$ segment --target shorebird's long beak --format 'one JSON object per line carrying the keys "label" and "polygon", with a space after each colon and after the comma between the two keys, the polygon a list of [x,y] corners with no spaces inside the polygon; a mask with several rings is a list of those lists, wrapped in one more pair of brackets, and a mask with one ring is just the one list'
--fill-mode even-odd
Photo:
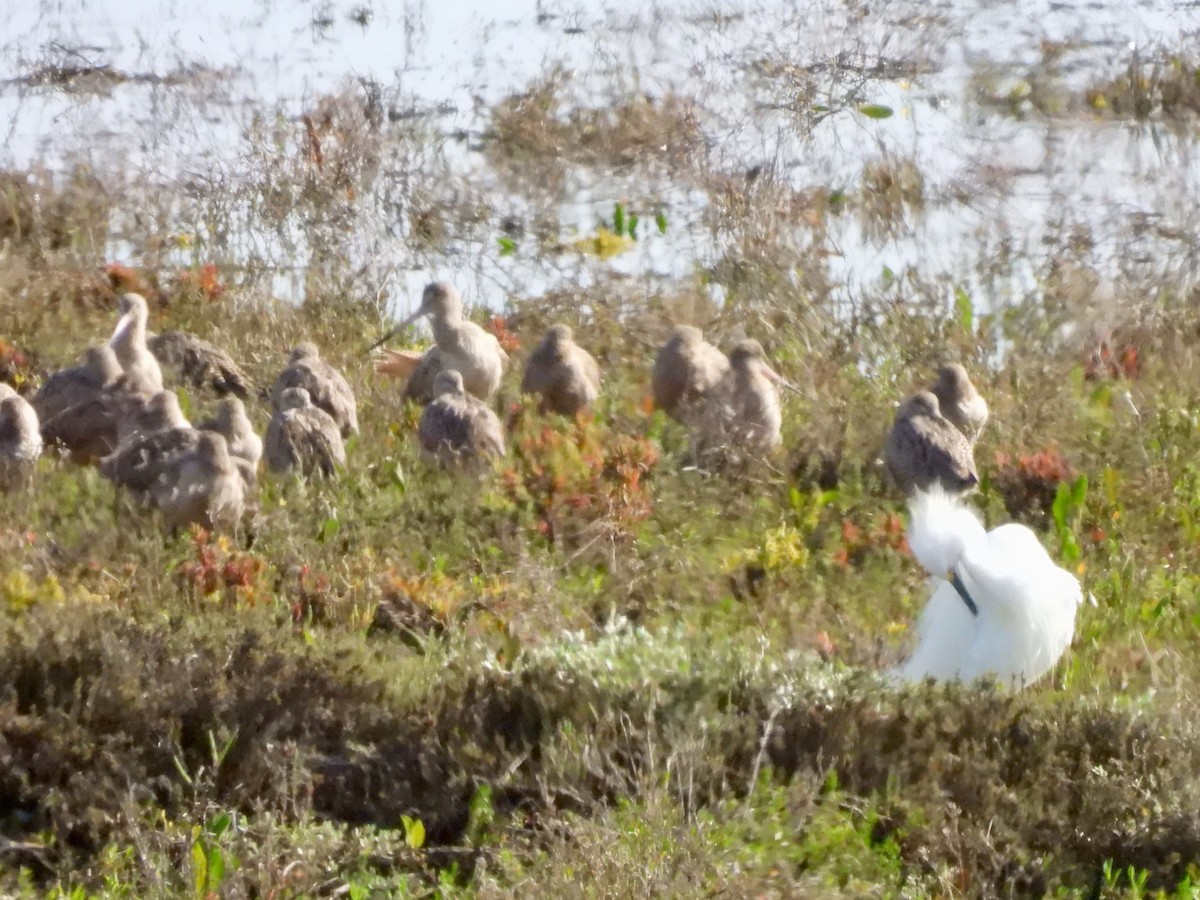
{"label": "shorebird's long beak", "polygon": [[132,313],[125,313],[119,320],[107,344],[111,348],[115,348],[117,344],[124,336],[132,326],[133,318]]}
{"label": "shorebird's long beak", "polygon": [[763,371],[772,382],[781,387],[798,394],[802,393],[799,388],[795,386],[781,376],[769,366],[763,365]]}
{"label": "shorebird's long beak", "polygon": [[370,353],[391,339],[397,334],[425,314],[424,308],[418,308],[415,312],[397,325],[376,342],[366,349],[365,354]]}

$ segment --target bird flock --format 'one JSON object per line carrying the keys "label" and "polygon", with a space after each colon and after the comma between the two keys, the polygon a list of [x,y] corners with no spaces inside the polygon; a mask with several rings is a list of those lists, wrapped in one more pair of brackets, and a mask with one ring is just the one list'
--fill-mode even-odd
{"label": "bird flock", "polygon": [[[97,464],[101,473],[176,530],[193,525],[233,531],[252,504],[261,459],[270,472],[332,477],[346,464],[346,439],[358,431],[357,405],[350,385],[311,342],[297,345],[269,392],[272,417],[261,439],[246,413],[250,382],[222,349],[184,332],[147,333],[148,304],[138,293],[120,297],[118,322],[106,343],[86,349],[79,364],[51,374],[29,401],[0,383],[0,490],[28,489],[43,446],[55,446],[76,463]],[[961,497],[979,484],[972,451],[988,419],[988,406],[960,364],[941,367],[936,382],[900,403],[883,447],[882,461],[892,484],[910,498],[910,546],[931,579],[931,597],[918,622],[916,650],[892,675],[900,680],[973,680],[986,674],[1016,688],[1032,683],[1049,671],[1069,646],[1081,590],[1074,576],[1055,565],[1031,530],[1012,523],[987,532]],[[477,470],[506,453],[505,429],[490,405],[509,360],[497,337],[465,317],[462,298],[452,284],[428,284],[416,311],[369,349],[375,351],[410,323],[428,316],[435,343],[425,352],[381,350],[376,371],[406,379],[402,396],[424,406],[416,432],[423,457],[436,465]],[[701,467],[730,458],[764,458],[781,445],[781,388],[792,388],[771,366],[759,341],[740,339],[725,355],[692,326],[680,325],[657,352],[649,377],[654,406],[689,429],[692,460]],[[540,411],[574,417],[594,407],[601,390],[601,367],[565,324],[552,325],[525,361],[520,390],[537,398]],[[165,388],[161,363],[221,396],[211,417],[194,425],[185,417],[177,394]]]}

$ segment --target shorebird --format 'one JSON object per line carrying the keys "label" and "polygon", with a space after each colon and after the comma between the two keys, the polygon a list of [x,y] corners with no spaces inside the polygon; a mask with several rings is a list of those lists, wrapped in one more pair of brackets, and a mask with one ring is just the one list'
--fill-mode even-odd
{"label": "shorebird", "polygon": [[693,438],[695,454],[698,458],[725,449],[744,452],[756,456],[766,455],[781,444],[782,417],[777,386],[785,383],[766,361],[764,350],[758,341],[750,339],[737,342],[729,355],[729,369],[707,394]]}
{"label": "shorebird", "polygon": [[701,331],[695,327],[684,325],[674,328],[668,340],[659,350],[655,359],[651,380],[654,405],[682,424],[693,424],[702,408],[706,395],[729,370],[729,360],[721,351],[703,339]]}
{"label": "shorebird", "polygon": [[960,493],[970,490],[979,483],[970,442],[949,420],[942,416],[937,397],[929,391],[919,391],[898,407],[884,447],[885,464],[897,486],[906,494],[938,484],[951,493]]}
{"label": "shorebird", "polygon": [[424,454],[434,461],[446,466],[475,462],[505,454],[505,442],[501,424],[495,413],[481,400],[465,392],[461,373],[448,369],[438,374],[434,386],[436,398],[425,407],[418,426],[418,435]]}
{"label": "shorebird", "polygon": [[251,471],[255,471],[263,453],[263,441],[256,433],[241,400],[235,396],[227,396],[217,403],[214,415],[210,418],[201,422],[197,427],[203,430],[210,430],[221,434],[226,440],[229,452],[236,458],[247,462]]}
{"label": "shorebird", "polygon": [[157,393],[142,404],[132,400],[126,407],[126,412],[118,422],[118,445],[142,435],[177,428],[189,428],[190,424],[182,412],[178,396],[172,391],[163,390]]}
{"label": "shorebird", "polygon": [[353,392],[343,375],[321,358],[318,348],[314,344],[305,342],[293,348],[287,368],[278,376],[271,390],[271,400],[277,411],[281,409],[282,395],[291,388],[303,388],[314,405],[325,412],[334,420],[342,437],[346,437],[358,431],[357,405]]}
{"label": "shorebird", "polygon": [[179,330],[149,336],[147,344],[150,350],[160,363],[172,367],[178,374],[180,378],[198,388],[208,388],[220,396],[232,394],[243,399],[247,398],[251,390],[250,381],[241,369],[223,349],[194,335]]}
{"label": "shorebird", "polygon": [[908,682],[928,678],[969,682],[990,675],[1011,688],[1024,688],[1044,676],[1064,654],[1073,636],[1076,611],[1082,600],[1081,586],[1073,575],[1056,565],[1030,529],[1012,522],[987,532],[975,514],[958,499],[937,486],[912,498],[908,542],[919,563],[938,582],[918,622],[918,642],[911,657],[892,674]]}
{"label": "shorebird", "polygon": [[148,309],[145,299],[137,293],[125,293],[119,301],[120,318],[108,343],[122,368],[129,390],[149,394],[163,390],[162,372],[158,362],[147,346],[147,330]]}
{"label": "shorebird", "polygon": [[[238,397],[226,397],[218,404],[215,416],[193,428],[180,416],[164,415],[149,418],[146,427],[126,437],[115,451],[99,462],[102,475],[145,499],[156,482],[188,455],[197,451],[202,431],[211,431],[225,438],[227,451],[247,490],[254,489],[257,481],[257,464],[262,452],[262,440],[255,434]],[[159,397],[175,395],[165,392]]]}
{"label": "shorebird", "polygon": [[243,480],[222,436],[212,431],[200,431],[194,447],[173,458],[149,488],[149,497],[162,513],[165,523],[172,529],[185,528],[195,524],[219,530],[234,531],[245,507],[245,488]]}
{"label": "shorebird", "polygon": [[[420,305],[416,311],[368,349],[376,349],[418,318],[429,315],[436,345],[419,358],[404,352],[389,352],[389,358],[377,364],[377,370],[391,374],[414,375],[429,358],[426,370],[452,369],[461,372],[466,391],[484,401],[490,400],[498,387],[508,357],[495,336],[464,317],[462,297],[450,283],[434,282],[425,287]],[[417,399],[415,389],[411,392],[406,389],[406,395]]]}
{"label": "shorebird", "polygon": [[47,444],[59,444],[67,450],[74,461],[82,463],[94,462],[113,451],[119,443],[121,422],[147,402],[147,395],[130,387],[111,346],[89,348],[82,364],[52,374],[32,398],[32,404],[39,417],[43,441]]}
{"label": "shorebird", "polygon": [[959,364],[951,364],[939,368],[937,381],[929,390],[937,397],[941,414],[963,433],[972,445],[976,442],[988,419],[988,405],[971,381],[965,368]]}
{"label": "shorebird", "polygon": [[264,453],[269,470],[279,473],[297,471],[306,477],[318,473],[328,477],[334,475],[337,469],[345,465],[346,455],[341,433],[333,419],[322,409],[314,405],[307,390],[296,386],[282,391],[276,412],[268,426],[264,440]]}
{"label": "shorebird", "polygon": [[37,415],[33,407],[8,384],[0,382],[0,492],[7,492],[29,486],[32,482],[34,471],[42,449],[42,439]]}
{"label": "shorebird", "polygon": [[594,357],[574,342],[571,328],[563,324],[557,324],[550,327],[539,344],[532,352],[526,362],[521,388],[522,392],[540,394],[542,411],[553,411],[569,417],[593,405],[599,393],[601,378],[600,368]]}

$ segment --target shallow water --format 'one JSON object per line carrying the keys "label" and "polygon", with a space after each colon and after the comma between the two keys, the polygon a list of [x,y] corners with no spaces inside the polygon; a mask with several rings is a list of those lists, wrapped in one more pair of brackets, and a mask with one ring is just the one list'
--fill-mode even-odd
{"label": "shallow water", "polygon": [[[657,96],[671,90],[700,99],[709,167],[736,175],[764,165],[799,189],[820,184],[854,190],[865,162],[884,155],[910,155],[926,176],[924,210],[898,238],[867,235],[851,214],[833,219],[829,272],[849,299],[878,282],[883,272],[919,271],[925,277],[968,286],[983,306],[1032,289],[1036,268],[1073,228],[1086,227],[1094,241],[1090,264],[1113,280],[1140,266],[1172,266],[1190,273],[1196,254],[1188,241],[1158,240],[1156,234],[1196,231],[1197,141],[1157,126],[1133,128],[1083,115],[1005,115],[977,101],[981,80],[1003,95],[1043,61],[1050,43],[1062,44],[1054,76],[1064,91],[1119,73],[1133,55],[1182,46],[1200,24],[1198,5],[1142,0],[850,3],[725,0],[681,6],[616,0],[600,5],[522,0],[502,9],[473,0],[392,4],[352,2],[23,2],[4,0],[0,13],[10,24],[0,55],[0,121],[8,122],[0,165],[62,168],[80,160],[133,184],[236,183],[257,177],[245,135],[277,115],[299,118],[316,99],[361,80],[385,86],[403,98],[405,111],[446,135],[441,163],[474,183],[498,215],[528,213],[524,200],[509,195],[475,149],[490,107],[558,64],[569,71],[576,101],[603,103],[634,88]],[[568,265],[522,254],[502,257],[492,236],[461,240],[445,255],[415,252],[393,227],[365,233],[351,248],[404,312],[430,274],[457,279],[472,300],[494,306],[571,281],[587,281],[607,267],[650,281],[682,279],[720,256],[727,238],[707,220],[708,197],[669,178],[576,171],[571,199],[557,213],[567,233],[589,234],[620,200],[664,209],[672,227],[613,259]],[[780,102],[780,82],[757,63],[785,61],[810,68],[831,102],[842,98],[856,66],[867,68],[854,101],[889,105],[897,115],[878,121],[847,110],[807,130]],[[286,230],[226,244],[228,255],[283,258],[273,292],[300,298],[311,238]],[[44,66],[109,66],[130,80],[79,79],[72,89],[29,83],[28,76]],[[980,276],[999,253],[1022,261],[996,280]],[[117,233],[109,255],[136,263],[136,249]],[[163,202],[168,218],[188,206]]]}

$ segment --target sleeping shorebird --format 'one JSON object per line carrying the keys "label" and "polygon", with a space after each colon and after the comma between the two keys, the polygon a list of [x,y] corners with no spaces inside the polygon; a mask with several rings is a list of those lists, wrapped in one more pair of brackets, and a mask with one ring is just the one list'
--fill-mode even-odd
{"label": "sleeping shorebird", "polygon": [[280,409],[282,394],[291,388],[303,388],[315,406],[329,415],[335,422],[342,437],[347,437],[358,431],[357,405],[354,394],[344,376],[320,357],[319,349],[313,344],[308,342],[297,345],[292,351],[288,366],[276,379],[271,392],[272,402],[276,409]]}
{"label": "sleeping shorebird", "polygon": [[0,492],[7,492],[30,486],[42,446],[42,439],[37,415],[33,407],[10,386],[0,381]]}
{"label": "sleeping shorebird", "polygon": [[418,396],[418,387],[423,392],[427,384],[431,390],[434,377],[443,369],[452,369],[461,373],[466,391],[487,402],[497,390],[508,357],[495,336],[464,317],[462,300],[457,290],[447,282],[435,282],[426,286],[418,309],[368,350],[374,350],[417,319],[428,315],[430,319],[436,346],[421,354],[405,351],[385,351],[386,357],[376,365],[376,370],[388,374],[411,377],[404,396],[420,401],[427,401],[433,397]]}
{"label": "sleeping shorebird", "polygon": [[118,447],[122,424],[148,402],[149,395],[133,387],[131,380],[125,377],[113,349],[107,345],[88,349],[82,364],[52,373],[31,400],[39,418],[43,442],[63,446],[74,461],[81,463],[95,462]]}
{"label": "sleeping shorebird", "polygon": [[473,463],[503,455],[505,451],[503,430],[497,416],[484,402],[465,392],[461,373],[448,369],[438,374],[434,387],[437,396],[424,409],[418,427],[418,435],[424,455],[440,464],[450,466],[462,463]]}
{"label": "sleeping shorebird", "polygon": [[307,477],[317,474],[331,477],[346,463],[346,455],[341,433],[335,421],[322,409],[314,405],[306,388],[292,387],[283,391],[279,399],[279,405],[267,429],[263,443],[265,459],[270,470],[277,473],[296,472]]}
{"label": "sleeping shorebird", "polygon": [[542,340],[527,359],[521,387],[522,392],[540,394],[542,411],[551,411],[572,417],[592,405],[599,394],[601,375],[598,363],[592,355],[574,342],[572,330],[567,325],[557,324],[549,328]]}
{"label": "sleeping shorebird", "polygon": [[206,388],[221,396],[232,394],[246,400],[251,390],[250,381],[241,369],[223,349],[194,335],[179,330],[148,336],[147,346],[161,365],[168,365],[176,371],[180,379],[198,388]]}
{"label": "sleeping shorebird", "polygon": [[764,350],[758,341],[751,339],[738,342],[729,354],[729,369],[708,393],[693,436],[695,455],[699,458],[724,450],[746,453],[752,456],[765,456],[780,445],[782,418],[778,386],[787,384],[767,363]]}
{"label": "sleeping shorebird", "polygon": [[987,403],[971,381],[965,368],[958,363],[940,367],[937,381],[929,390],[937,397],[941,414],[963,433],[973,446],[986,424],[989,412]]}
{"label": "sleeping shorebird", "polygon": [[898,408],[884,447],[884,459],[888,470],[900,490],[909,495],[937,484],[950,493],[962,493],[976,487],[978,481],[971,444],[964,434],[941,414],[937,397],[929,391],[918,391]]}
{"label": "sleeping shorebird", "polygon": [[701,331],[691,326],[682,325],[674,328],[669,339],[659,350],[656,356],[651,378],[654,405],[682,424],[693,424],[702,408],[706,395],[729,370],[729,361],[725,354],[703,339]]}

